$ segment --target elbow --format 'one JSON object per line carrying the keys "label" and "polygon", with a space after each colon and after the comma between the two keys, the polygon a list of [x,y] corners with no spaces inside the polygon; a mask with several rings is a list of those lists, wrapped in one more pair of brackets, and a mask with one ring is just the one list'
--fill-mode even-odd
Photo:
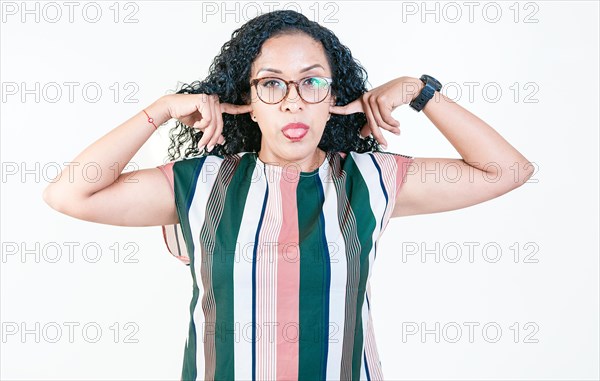
{"label": "elbow", "polygon": [[67,215],[71,215],[67,208],[71,203],[66,199],[64,195],[54,187],[52,183],[43,190],[42,197],[43,201],[49,206],[56,211]]}
{"label": "elbow", "polygon": [[528,182],[534,174],[535,172],[535,164],[527,160],[519,163],[519,168],[522,170],[519,170],[517,176],[516,181],[518,185],[516,186],[520,186]]}
{"label": "elbow", "polygon": [[57,212],[74,218],[89,221],[93,221],[89,218],[88,209],[86,206],[86,199],[69,194],[65,192],[61,189],[57,189],[54,185],[51,184],[45,188],[42,193],[42,198],[45,203]]}
{"label": "elbow", "polygon": [[535,172],[533,165],[530,165],[532,164],[528,162],[526,165],[527,168],[528,166],[528,170],[526,170],[522,179],[521,180],[521,185],[527,182],[528,182]]}
{"label": "elbow", "polygon": [[58,197],[56,197],[54,190],[53,192],[52,184],[50,184],[43,190],[42,197],[43,201],[54,210],[61,212],[61,208],[59,206],[59,201]]}
{"label": "elbow", "polygon": [[527,183],[531,179],[535,172],[535,169],[532,163],[528,161],[518,162],[518,171],[516,165],[516,164],[508,168],[503,168],[503,173],[506,173],[502,186],[506,188],[508,192],[509,191],[517,188]]}
{"label": "elbow", "polygon": [[516,162],[511,166],[506,166],[500,167],[496,172],[488,172],[487,178],[489,182],[493,183],[495,197],[502,195],[522,186],[523,185],[529,182],[537,182],[537,180],[530,180],[535,172],[533,165],[527,161],[522,162]]}

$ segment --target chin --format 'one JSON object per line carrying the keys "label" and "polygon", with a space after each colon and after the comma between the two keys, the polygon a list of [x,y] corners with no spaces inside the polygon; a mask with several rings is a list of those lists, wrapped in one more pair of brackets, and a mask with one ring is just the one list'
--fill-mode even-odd
{"label": "chin", "polygon": [[309,143],[297,142],[298,143],[289,144],[287,148],[285,153],[288,158],[292,159],[303,159],[312,154],[317,150],[317,146]]}

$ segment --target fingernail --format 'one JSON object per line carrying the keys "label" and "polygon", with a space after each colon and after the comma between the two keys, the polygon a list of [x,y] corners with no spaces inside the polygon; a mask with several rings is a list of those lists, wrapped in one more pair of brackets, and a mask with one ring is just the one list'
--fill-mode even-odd
{"label": "fingernail", "polygon": [[381,147],[384,149],[387,149],[387,144],[383,143],[382,145],[381,143]]}
{"label": "fingernail", "polygon": [[204,147],[205,147],[205,145],[201,145],[198,147],[199,151],[203,151]]}
{"label": "fingernail", "polygon": [[211,145],[208,146],[208,151],[210,152],[214,147],[215,146],[211,144]]}

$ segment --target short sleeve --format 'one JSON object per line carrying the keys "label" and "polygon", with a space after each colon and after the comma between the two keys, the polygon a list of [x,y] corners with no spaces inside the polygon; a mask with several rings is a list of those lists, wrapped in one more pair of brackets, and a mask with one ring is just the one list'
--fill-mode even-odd
{"label": "short sleeve", "polygon": [[[182,229],[180,224],[174,224],[172,225],[163,225],[161,228],[164,242],[169,253],[178,259],[186,265],[190,265],[190,260]],[[167,185],[170,189],[175,199],[174,176],[173,167],[176,162],[171,162],[163,165],[157,166],[163,174]],[[177,207],[177,211],[179,215],[179,210]]]}
{"label": "short sleeve", "polygon": [[403,155],[394,153],[393,155],[396,161],[396,177],[395,175],[396,183],[396,196],[406,180],[406,176],[409,170],[410,166],[415,159],[411,156]]}

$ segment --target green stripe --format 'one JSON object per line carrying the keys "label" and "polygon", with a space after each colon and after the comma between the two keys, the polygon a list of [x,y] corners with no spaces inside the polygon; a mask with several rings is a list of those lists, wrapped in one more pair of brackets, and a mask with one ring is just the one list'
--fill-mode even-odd
{"label": "green stripe", "polygon": [[366,283],[369,270],[369,260],[368,256],[373,244],[372,239],[372,235],[376,225],[376,221],[373,212],[370,207],[369,195],[369,191],[364,179],[351,154],[346,157],[347,162],[344,167],[347,173],[346,182],[346,190],[353,192],[347,196],[351,200],[350,205],[356,220],[358,239],[361,245],[360,254],[360,278],[358,286],[356,305],[356,314],[352,362],[352,380],[359,380],[360,377],[361,357],[363,345],[362,309],[363,301],[365,297]]}
{"label": "green stripe", "polygon": [[193,319],[193,312],[196,307],[199,297],[195,268],[194,247],[188,216],[189,207],[192,201],[198,176],[206,157],[190,159],[175,162],[173,166],[174,185],[174,189],[176,208],[190,260],[190,268],[193,281],[193,292],[192,299],[190,303],[190,320],[187,344],[184,353],[184,361],[182,373],[182,380],[195,380],[197,375],[196,360],[197,345],[195,323]]}
{"label": "green stripe", "polygon": [[[215,234],[215,242],[212,266],[212,284],[216,306],[215,343],[216,359],[215,380],[235,380],[234,367],[234,346],[236,338],[236,332],[239,336],[239,327],[234,327],[234,282],[233,275],[236,244],[247,197],[251,182],[252,171],[255,165],[250,155],[243,155],[227,188],[224,204],[223,213]],[[226,183],[228,179],[223,179]]]}
{"label": "green stripe", "polygon": [[327,338],[324,334],[324,325],[329,323],[324,320],[324,308],[329,308],[325,300],[325,292],[326,268],[329,264],[327,252],[323,248],[324,225],[322,226],[320,215],[324,201],[321,196],[320,184],[318,175],[309,177],[301,177],[297,187],[297,202],[299,233],[300,261],[299,320],[299,380],[317,380],[322,379],[324,364],[324,356],[327,349]]}

